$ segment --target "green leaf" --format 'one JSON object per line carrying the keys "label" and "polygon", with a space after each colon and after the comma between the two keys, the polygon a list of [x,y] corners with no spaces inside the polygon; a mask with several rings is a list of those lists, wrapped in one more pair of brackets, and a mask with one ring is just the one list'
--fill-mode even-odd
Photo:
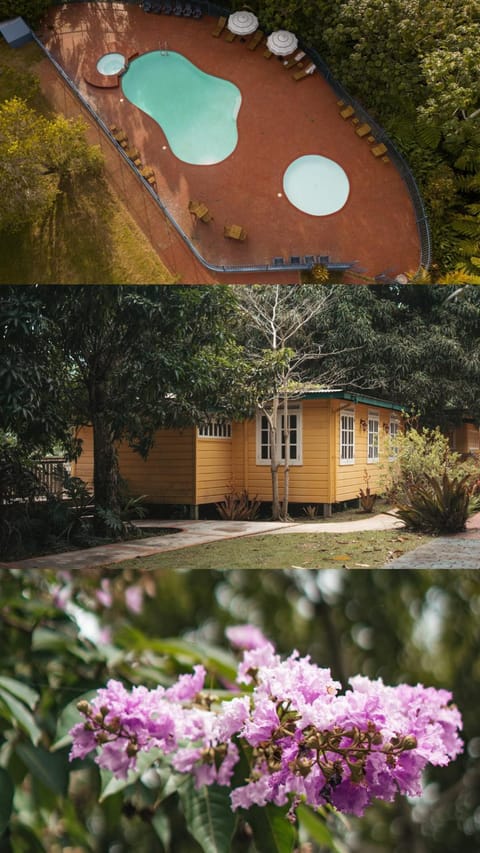
{"label": "green leaf", "polygon": [[0,716],[2,716],[2,702],[5,707],[3,715],[12,721],[14,721],[27,733],[34,744],[38,743],[41,736],[41,732],[29,710],[17,699],[10,693],[0,687]]}
{"label": "green leaf", "polygon": [[300,826],[304,828],[308,832],[309,840],[315,841],[323,847],[336,853],[347,853],[346,849],[344,845],[335,840],[323,817],[306,806],[300,805],[296,811]]}
{"label": "green leaf", "polygon": [[35,778],[40,782],[48,789],[56,794],[63,796],[67,795],[69,777],[68,760],[66,752],[53,754],[42,747],[37,746],[35,747],[27,743],[19,743],[16,747],[17,753]]}
{"label": "green leaf", "polygon": [[0,676],[0,687],[4,687],[7,691],[19,699],[33,711],[39,699],[39,694],[28,686],[21,682],[6,676]]}
{"label": "green leaf", "polygon": [[230,849],[230,843],[236,826],[236,817],[232,810],[228,787],[215,785],[205,786],[197,790],[191,777],[187,777],[186,784],[179,789],[179,795],[182,803],[188,830],[199,844],[205,853],[224,853]]}
{"label": "green leaf", "polygon": [[244,814],[253,831],[256,848],[263,853],[292,853],[296,842],[297,834],[295,829],[286,816],[288,809],[269,804],[263,807],[253,806]]}
{"label": "green leaf", "polygon": [[13,782],[9,774],[5,769],[0,767],[0,837],[3,833],[8,825],[12,809],[13,802],[14,788]]}

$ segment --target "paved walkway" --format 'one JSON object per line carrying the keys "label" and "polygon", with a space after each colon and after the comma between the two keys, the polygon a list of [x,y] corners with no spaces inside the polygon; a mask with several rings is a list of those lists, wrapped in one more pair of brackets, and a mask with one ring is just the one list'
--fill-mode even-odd
{"label": "paved walkway", "polygon": [[[386,513],[350,521],[320,522],[316,523],[256,521],[182,521],[177,523],[163,520],[148,520],[148,527],[175,527],[180,532],[139,540],[120,542],[80,551],[72,551],[7,563],[0,563],[0,568],[58,568],[83,569],[115,564],[126,560],[223,540],[255,535],[266,535],[314,533],[342,533],[397,529],[404,525]],[[385,565],[386,569],[480,569],[480,512],[469,520],[466,533],[437,538]]]}

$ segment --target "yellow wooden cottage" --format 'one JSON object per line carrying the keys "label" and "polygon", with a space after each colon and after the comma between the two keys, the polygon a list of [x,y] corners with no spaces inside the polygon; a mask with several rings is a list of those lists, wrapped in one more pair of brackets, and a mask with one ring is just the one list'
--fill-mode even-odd
{"label": "yellow wooden cottage", "polygon": [[[386,461],[387,436],[394,437],[402,426],[401,406],[371,397],[337,390],[305,392],[289,403],[290,449],[290,502],[305,505],[320,504],[324,515],[330,515],[333,505],[358,498],[360,488],[365,488],[367,474],[371,490],[379,488],[381,463]],[[146,495],[150,504],[188,506],[191,517],[198,517],[200,507],[222,501],[226,493],[245,490],[262,501],[271,503],[270,435],[266,418],[259,412],[255,418],[241,422],[226,423],[213,419],[202,426],[160,430],[146,461],[124,443],[118,447],[120,475],[127,481],[131,493]],[[79,433],[83,449],[71,473],[93,483],[93,445],[91,428],[83,428]]]}

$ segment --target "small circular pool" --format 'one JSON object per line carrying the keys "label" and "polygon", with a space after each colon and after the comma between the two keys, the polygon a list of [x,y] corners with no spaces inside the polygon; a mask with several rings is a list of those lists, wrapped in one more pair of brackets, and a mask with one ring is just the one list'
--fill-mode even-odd
{"label": "small circular pool", "polygon": [[98,61],[96,67],[99,72],[107,76],[112,76],[119,73],[125,67],[125,57],[119,53],[109,53],[102,56]]}
{"label": "small circular pool", "polygon": [[339,211],[345,204],[348,198],[350,187],[348,177],[340,165],[331,159],[318,155],[305,155],[295,160],[289,165],[284,174],[283,183],[284,192],[291,203],[303,212],[315,216],[325,216]]}

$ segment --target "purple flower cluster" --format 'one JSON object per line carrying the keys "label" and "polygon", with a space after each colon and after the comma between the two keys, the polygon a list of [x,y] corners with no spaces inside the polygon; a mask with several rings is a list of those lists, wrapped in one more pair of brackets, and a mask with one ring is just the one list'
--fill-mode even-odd
{"label": "purple flower cluster", "polygon": [[205,669],[196,666],[193,675],[182,675],[170,689],[138,687],[129,692],[119,683],[111,680],[92,703],[80,703],[79,709],[87,719],[72,729],[73,746],[71,757],[83,757],[96,748],[98,764],[123,777],[135,766],[138,754],[156,747],[167,756],[176,771],[193,775],[197,786],[213,784],[230,786],[241,750],[249,765],[248,775],[231,790],[232,809],[248,809],[251,805],[309,803],[313,808],[329,803],[343,812],[361,815],[374,797],[391,802],[397,793],[418,796],[421,792],[421,773],[427,764],[445,765],[463,750],[460,738],[461,718],[448,691],[409,685],[390,687],[362,676],[351,678],[347,692],[339,693],[341,685],[332,679],[329,669],[321,669],[295,651],[284,661],[262,635],[243,629],[230,635],[237,645],[247,648],[239,665],[237,680],[245,692],[232,691],[232,698],[217,703],[212,695],[204,693]]}

